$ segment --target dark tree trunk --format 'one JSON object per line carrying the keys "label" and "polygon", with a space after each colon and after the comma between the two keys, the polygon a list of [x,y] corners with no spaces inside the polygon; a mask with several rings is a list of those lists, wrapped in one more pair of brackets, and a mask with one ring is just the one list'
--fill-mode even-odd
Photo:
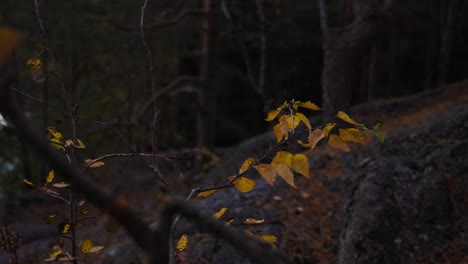
{"label": "dark tree trunk", "polygon": [[455,32],[457,15],[463,1],[457,0],[447,0],[445,1],[441,1],[440,12],[441,12],[440,17],[440,33],[441,37],[440,50],[439,67],[439,71],[438,86],[443,85],[447,83],[447,79],[451,60],[452,51]]}
{"label": "dark tree trunk", "polygon": [[200,76],[203,83],[202,88],[199,94],[199,110],[197,114],[197,147],[206,147],[210,149],[214,147],[216,134],[216,117],[217,99],[214,81],[214,59],[215,49],[214,43],[215,25],[215,16],[216,0],[204,0],[204,14],[202,38],[202,48],[201,69]]}
{"label": "dark tree trunk", "polygon": [[[356,84],[357,78],[359,75],[358,67],[356,67],[364,56],[368,53],[372,46],[374,41],[382,30],[388,12],[394,5],[395,0],[354,0],[354,7],[355,18],[352,24],[332,31],[328,28],[326,18],[326,11],[324,7],[320,7],[322,29],[324,37],[324,67],[322,73],[322,88],[324,115],[325,120],[331,119],[340,110],[346,111],[350,108],[353,92],[353,88]],[[323,0],[320,0],[321,6],[325,5]]]}

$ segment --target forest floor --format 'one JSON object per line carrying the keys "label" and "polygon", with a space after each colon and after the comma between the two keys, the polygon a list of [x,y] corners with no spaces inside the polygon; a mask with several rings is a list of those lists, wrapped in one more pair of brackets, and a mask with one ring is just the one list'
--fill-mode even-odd
{"label": "forest floor", "polygon": [[[342,153],[326,146],[322,146],[306,153],[314,161],[310,174],[310,179],[296,178],[297,191],[291,188],[282,188],[280,193],[274,193],[271,200],[267,200],[263,206],[270,206],[279,212],[275,220],[281,222],[283,229],[277,246],[298,263],[335,263],[336,261],[343,204],[343,193],[332,184],[334,179],[343,176],[341,161]],[[427,121],[438,117],[441,113],[461,104],[468,105],[468,81],[449,88],[411,96],[384,100],[357,107],[350,115],[357,120],[369,123],[381,123],[383,132],[389,133],[410,127],[415,127]],[[44,216],[65,211],[63,204],[50,198],[37,195],[33,201],[24,206],[15,208],[10,214],[13,229],[25,237],[25,244],[19,249],[20,263],[44,263],[43,259],[52,251],[46,247],[50,239],[49,234],[52,228],[42,224]],[[128,190],[121,192],[141,209],[147,219],[156,217],[154,191],[151,187],[154,183],[151,174],[145,169],[137,167],[117,167],[113,169],[98,169],[90,176],[98,178],[98,183],[107,188],[111,185],[113,190]],[[83,259],[83,263],[105,263],[115,255],[120,246],[130,241],[123,232],[107,233],[102,229],[108,223],[108,219],[96,210],[90,208],[89,215],[96,214],[96,218],[91,220],[91,224],[83,223],[83,227],[79,230],[79,240],[90,239],[97,245],[105,246],[103,251]],[[0,263],[6,263],[7,255],[1,252]],[[131,256],[127,260],[131,263]]]}

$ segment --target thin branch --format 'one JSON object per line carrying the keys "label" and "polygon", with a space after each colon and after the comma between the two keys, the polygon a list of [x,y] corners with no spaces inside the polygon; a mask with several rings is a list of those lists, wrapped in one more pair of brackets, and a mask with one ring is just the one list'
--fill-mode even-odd
{"label": "thin branch", "polygon": [[136,31],[141,31],[141,27],[142,28],[149,30],[154,30],[169,27],[173,25],[177,24],[183,21],[186,17],[193,16],[203,15],[203,10],[199,9],[195,9],[191,10],[185,10],[181,12],[175,17],[169,20],[165,21],[147,24],[134,25],[117,24],[114,26],[118,29]]}
{"label": "thin branch", "polygon": [[[187,75],[181,75],[173,80],[164,87],[158,91],[156,93],[156,99],[160,97],[162,95],[174,89],[183,83],[187,82],[191,82],[196,83],[201,82],[201,79],[198,77]],[[152,104],[154,100],[155,99],[151,98],[145,102],[138,115],[136,119],[140,119],[148,110],[151,104]]]}
{"label": "thin branch", "polygon": [[156,133],[157,119],[159,112],[157,108],[156,101],[156,90],[154,78],[154,71],[151,48],[146,39],[145,34],[144,27],[144,23],[145,11],[149,0],[144,0],[144,4],[141,8],[140,27],[141,38],[144,46],[147,52],[147,57],[149,69],[148,68],[149,74],[150,84],[152,93],[153,109],[154,116],[152,126],[152,137],[153,159],[153,167],[152,165],[154,175],[158,178],[161,183],[169,190],[171,190],[171,188],[167,181],[163,178],[159,170],[156,165],[156,158],[155,154],[157,150],[157,137]]}

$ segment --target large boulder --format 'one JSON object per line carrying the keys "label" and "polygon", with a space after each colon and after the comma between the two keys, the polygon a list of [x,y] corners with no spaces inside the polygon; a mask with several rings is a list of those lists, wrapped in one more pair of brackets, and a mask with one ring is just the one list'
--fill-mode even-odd
{"label": "large boulder", "polygon": [[393,264],[404,263],[445,263],[447,255],[467,252],[468,246],[468,131],[468,105],[464,103],[419,126],[389,134],[384,144],[372,144],[368,147],[345,157],[345,176],[342,180],[342,186],[346,195],[343,224],[338,257],[338,264],[363,263]]}

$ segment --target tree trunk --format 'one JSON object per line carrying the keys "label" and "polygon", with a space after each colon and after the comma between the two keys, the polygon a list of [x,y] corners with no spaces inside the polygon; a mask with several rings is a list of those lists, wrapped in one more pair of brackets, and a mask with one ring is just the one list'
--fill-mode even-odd
{"label": "tree trunk", "polygon": [[328,28],[328,24],[326,12],[324,4],[324,0],[320,0],[321,23],[324,39],[323,50],[324,48],[324,67],[322,73],[322,95],[324,111],[324,119],[329,120],[340,110],[346,111],[350,108],[353,92],[353,88],[356,84],[359,73],[356,66],[371,48],[374,40],[382,30],[384,20],[388,12],[394,5],[395,0],[380,1],[372,0],[358,0],[354,1],[355,18],[353,24],[332,31]]}
{"label": "tree trunk", "polygon": [[203,84],[199,96],[199,109],[197,115],[197,147],[206,147],[209,149],[213,148],[215,144],[216,130],[216,115],[217,101],[216,90],[214,84],[214,56],[215,52],[214,48],[215,20],[215,16],[216,0],[204,0],[204,14],[202,38],[202,53],[200,78]]}
{"label": "tree trunk", "polygon": [[462,2],[459,0],[447,0],[445,1],[441,1],[440,14],[441,23],[440,24],[440,31],[441,39],[440,48],[439,71],[438,85],[440,86],[446,84],[450,65],[454,38],[455,32],[455,28],[457,16],[457,12],[461,6]]}

